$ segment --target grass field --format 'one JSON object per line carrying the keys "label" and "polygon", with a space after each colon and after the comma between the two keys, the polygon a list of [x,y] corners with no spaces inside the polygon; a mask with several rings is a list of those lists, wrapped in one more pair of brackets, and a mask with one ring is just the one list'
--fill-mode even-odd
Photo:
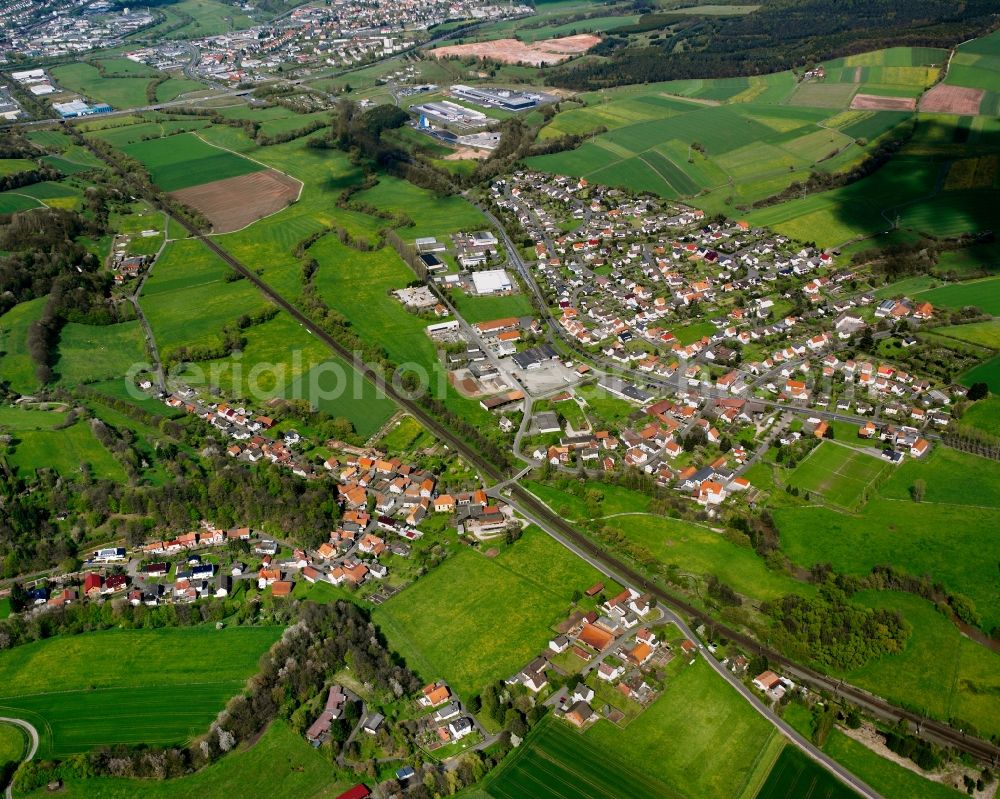
{"label": "grass field", "polygon": [[905,797],[909,799],[956,799],[963,795],[950,788],[927,779],[882,757],[835,729],[831,734],[824,749],[831,756],[885,797]]}
{"label": "grass field", "polygon": [[96,439],[86,421],[80,421],[70,427],[62,430],[26,430],[18,433],[13,446],[7,448],[10,465],[22,475],[31,475],[38,469],[51,469],[60,474],[68,476],[78,476],[85,464],[94,476],[122,481],[125,477],[124,470],[113,457]]}
{"label": "grass field", "polygon": [[126,153],[140,162],[149,170],[153,182],[165,191],[173,191],[214,181],[259,171],[264,168],[259,164],[208,144],[192,133],[182,133],[174,136],[131,144],[121,147]]}
{"label": "grass field", "polygon": [[796,468],[788,478],[788,483],[804,491],[822,496],[827,502],[848,509],[856,507],[862,500],[865,489],[880,478],[890,467],[886,462],[868,454],[846,446],[828,441],[822,441]]}
{"label": "grass field", "polygon": [[470,296],[459,290],[452,291],[451,298],[458,311],[467,322],[472,323],[487,321],[510,316],[516,317],[531,316],[535,313],[530,298],[524,294],[516,294],[508,296]]}
{"label": "grass field", "polygon": [[29,394],[35,390],[38,384],[35,378],[35,365],[28,353],[27,344],[27,333],[31,323],[41,318],[47,299],[45,297],[18,304],[0,318],[0,371],[1,379],[10,383],[11,388],[20,393]]}
{"label": "grass field", "polygon": [[583,736],[600,750],[629,764],[634,770],[665,783],[678,795],[695,799],[729,799],[740,795],[744,785],[751,781],[758,766],[769,767],[772,747],[780,748],[783,741],[771,726],[700,658],[691,666],[681,663],[659,699],[623,730],[602,719]]}
{"label": "grass field", "polygon": [[29,171],[36,168],[35,162],[28,159],[10,158],[0,159],[0,177],[5,177],[23,172]]}
{"label": "grass field", "polygon": [[[1000,550],[1000,509],[980,506],[975,491],[964,490],[949,497],[952,504],[930,502],[916,503],[908,500],[879,497],[871,500],[860,514],[848,515],[823,507],[776,507],[773,514],[781,533],[782,547],[794,563],[808,567],[816,563],[830,562],[836,570],[852,574],[867,574],[874,565],[890,563],[912,575],[927,575],[942,582],[949,590],[964,594],[975,602],[985,630],[1000,623],[1000,586],[996,578],[996,564]],[[981,472],[969,485],[983,485],[984,481]],[[888,495],[898,494],[902,488],[885,489]]]}
{"label": "grass field", "polygon": [[126,631],[116,630],[49,639],[8,650],[0,654],[0,713],[27,719],[38,728],[41,740],[40,757],[53,757],[87,750],[97,745],[117,743],[146,743],[152,745],[182,742],[204,730],[229,698],[240,691],[246,679],[255,672],[258,658],[280,635],[280,627],[216,629],[212,627]]}
{"label": "grass field", "polygon": [[[146,89],[151,79],[157,73],[139,64],[133,64],[138,68],[145,69],[146,73],[128,77],[102,77],[96,66],[84,62],[78,62],[54,67],[50,70],[50,74],[60,86],[83,95],[90,100],[104,102],[117,109],[141,106],[148,104]],[[108,71],[114,74],[119,71],[113,63],[105,62],[108,67]]]}
{"label": "grass field", "polygon": [[1000,393],[1000,355],[999,355],[975,367],[966,372],[961,376],[960,381],[963,385],[970,386],[978,382],[985,382],[992,393]]}
{"label": "grass field", "polygon": [[828,771],[809,758],[796,747],[787,745],[782,751],[763,786],[755,799],[800,799],[805,796],[814,799],[853,799],[859,795],[848,788]]}
{"label": "grass field", "polygon": [[959,308],[969,306],[979,307],[983,312],[992,315],[1000,315],[1000,277],[992,277],[984,279],[949,285],[921,293],[914,297],[919,301],[928,301],[935,305],[950,308]]}
{"label": "grass field", "polygon": [[449,233],[460,231],[470,232],[485,226],[485,219],[477,209],[461,197],[436,197],[432,192],[400,179],[389,176],[380,176],[378,184],[355,195],[358,202],[369,203],[381,209],[405,214],[415,221],[414,227],[399,232],[405,240],[426,236],[444,236]]}
{"label": "grass field", "polygon": [[446,679],[460,695],[468,696],[479,691],[489,682],[510,676],[544,648],[554,625],[563,620],[570,609],[573,590],[584,590],[600,578],[599,573],[539,530],[531,527],[515,545],[491,559],[471,550],[463,550],[410,587],[374,610],[374,618],[394,648],[424,680]]}
{"label": "grass field", "polygon": [[[339,779],[325,755],[313,748],[284,722],[279,720],[272,723],[258,740],[248,747],[235,750],[208,767],[190,776],[167,780],[137,780],[107,777],[66,781],[59,793],[69,799],[131,799],[139,795],[146,799],[174,799],[181,796],[196,796],[202,799],[230,799],[236,785],[266,786],[269,799],[330,799],[337,796],[351,784]],[[44,797],[52,795],[43,787],[29,797]]]}
{"label": "grass field", "polygon": [[966,411],[962,418],[962,423],[982,430],[1000,438],[1000,397],[993,396],[983,400],[979,401],[971,405]]}
{"label": "grass field", "polygon": [[[684,796],[661,781],[641,772],[633,762],[611,755],[565,724],[550,718],[543,721],[536,732],[491,775],[484,786],[487,794],[496,799],[630,799],[634,797],[661,797],[665,799],[680,799]],[[583,764],[599,763],[601,768],[585,768]]]}
{"label": "grass field", "polygon": [[61,333],[54,371],[63,384],[76,384],[111,378],[122,378],[133,364],[147,361],[140,322],[134,321],[114,325],[98,326],[70,323],[66,324]]}
{"label": "grass field", "polygon": [[884,656],[847,675],[850,681],[892,701],[944,719],[962,719],[964,724],[971,724],[987,737],[1000,733],[1000,655],[962,635],[952,622],[936,610],[931,602],[907,593],[864,591],[855,595],[852,601],[865,606],[897,611],[912,624],[913,631],[902,652]]}
{"label": "grass field", "polygon": [[22,729],[14,725],[0,723],[0,764],[20,761],[25,754],[27,747],[27,739]]}

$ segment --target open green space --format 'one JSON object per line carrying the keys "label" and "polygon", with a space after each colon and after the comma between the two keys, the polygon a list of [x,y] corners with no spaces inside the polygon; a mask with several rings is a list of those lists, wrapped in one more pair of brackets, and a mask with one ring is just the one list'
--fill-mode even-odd
{"label": "open green space", "polygon": [[0,723],[0,764],[20,761],[24,756],[27,749],[27,738],[22,729],[14,725],[4,723]]}
{"label": "open green space", "polygon": [[[49,73],[59,86],[85,96],[88,100],[104,102],[116,109],[121,109],[148,105],[147,88],[150,81],[157,73],[142,65],[126,62],[147,71],[141,74],[135,73],[127,77],[103,77],[96,66],[85,62],[77,62],[53,67]],[[119,71],[112,62],[105,62],[109,73],[116,75]]]}
{"label": "open green space", "polygon": [[999,355],[973,368],[966,372],[961,376],[960,381],[963,385],[971,386],[979,382],[985,382],[992,393],[1000,393],[1000,355]]}
{"label": "open green space", "polygon": [[803,491],[822,496],[827,502],[849,509],[857,506],[863,499],[866,489],[879,479],[890,467],[885,461],[864,452],[830,441],[823,441],[800,462],[792,474],[788,476],[788,483]]}
{"label": "open green space", "polygon": [[460,231],[469,232],[484,227],[486,222],[481,212],[462,197],[437,197],[431,192],[399,178],[381,175],[376,185],[355,195],[359,202],[368,203],[380,209],[405,215],[411,218],[415,224],[399,233],[405,239],[429,236],[445,237],[448,233]]}
{"label": "open green space", "polygon": [[933,329],[934,334],[944,336],[965,342],[1000,350],[1000,320],[992,320],[987,322],[979,322],[953,326],[949,326]]}
{"label": "open green space", "polygon": [[859,795],[848,788],[828,771],[807,756],[795,746],[785,746],[765,782],[755,799],[800,799],[805,796],[814,799],[853,799]]}
{"label": "open green space", "polygon": [[141,36],[154,41],[164,35],[170,39],[185,39],[217,35],[237,30],[244,30],[253,24],[251,17],[237,7],[217,0],[179,0],[177,2],[157,7],[157,11],[161,12],[164,18],[161,23],[144,31]]}
{"label": "open green space", "polygon": [[0,427],[10,432],[17,432],[27,430],[49,430],[65,421],[67,413],[61,411],[26,408],[22,406],[5,406],[0,406]]}
{"label": "open green space", "polygon": [[193,133],[182,133],[172,136],[129,144],[122,147],[123,151],[143,164],[149,171],[153,182],[164,191],[173,191],[201,184],[238,176],[262,170],[262,165],[207,143]]}
{"label": "open green space", "polygon": [[35,375],[36,365],[29,355],[27,347],[27,334],[31,323],[41,318],[47,299],[43,297],[16,305],[5,314],[0,315],[0,380],[8,382],[11,388],[20,393],[29,394],[36,389],[38,384]]}
{"label": "open green space", "polygon": [[[283,721],[273,721],[258,740],[248,746],[232,751],[211,765],[189,776],[165,780],[141,780],[105,777],[66,780],[59,794],[70,799],[132,799],[138,795],[148,799],[175,799],[180,796],[197,796],[203,799],[229,799],[233,794],[234,786],[267,786],[267,795],[273,799],[332,799],[350,786],[338,777],[327,758],[311,746]],[[44,787],[29,796],[44,797],[50,795]]]}
{"label": "open green space", "polygon": [[[859,514],[846,514],[824,507],[811,506],[774,508],[773,515],[781,533],[782,548],[794,563],[807,567],[817,563],[831,562],[835,570],[851,574],[867,574],[875,565],[890,564],[912,575],[927,575],[944,584],[948,590],[964,594],[975,602],[984,630],[1000,624],[1000,585],[996,578],[997,554],[1000,550],[1000,509],[978,506],[976,491],[965,490],[951,496],[951,504],[894,499],[880,496],[871,500]],[[981,475],[972,485],[980,484],[984,479]],[[887,492],[898,495],[898,487]]]}
{"label": "open green space", "polygon": [[44,207],[39,200],[15,191],[9,191],[0,193],[0,214],[11,214],[36,208]]}
{"label": "open green space", "polygon": [[693,665],[679,662],[662,695],[647,709],[623,729],[605,720],[599,721],[583,735],[601,751],[631,765],[632,769],[665,783],[678,795],[692,799],[729,799],[738,795],[770,747],[783,742],[777,732],[736,691],[717,675],[700,657]]}
{"label": "open green space", "polygon": [[470,296],[460,290],[456,290],[451,293],[451,298],[458,311],[467,322],[474,323],[493,320],[501,318],[531,316],[535,314],[530,298],[525,294],[516,294],[505,296]]}
{"label": "open green space", "polygon": [[240,691],[246,679],[256,671],[257,658],[281,635],[278,627],[216,629],[212,627],[115,630],[55,638],[28,644],[0,653],[0,713],[27,719],[40,731],[40,757],[62,756],[104,744],[122,743],[158,745],[182,742],[204,730],[229,699]]}
{"label": "open green space", "polygon": [[831,733],[824,751],[885,797],[907,797],[911,799],[956,799],[963,795],[948,787],[921,776],[877,754],[835,728]]}
{"label": "open green space", "polygon": [[908,593],[864,591],[854,595],[853,601],[866,607],[881,608],[899,612],[912,626],[912,633],[901,652],[885,655],[846,675],[851,683],[867,689],[898,705],[916,709],[944,720],[961,719],[957,726],[971,726],[987,739],[1000,731],[1000,655],[963,635],[956,626],[929,601]]}
{"label": "open green space", "polygon": [[142,329],[138,320],[111,325],[101,326],[67,323],[61,332],[58,350],[58,359],[52,369],[63,384],[76,384],[111,378],[123,378],[133,364],[147,362]]}
{"label": "open green space", "polygon": [[549,718],[543,721],[522,746],[507,758],[497,771],[489,776],[483,786],[486,794],[495,799],[630,799],[634,797],[660,797],[664,799],[682,799],[682,795],[660,780],[642,772],[631,759],[610,754],[562,722]]}
{"label": "open green space", "polygon": [[[925,491],[922,503],[959,504],[992,508],[1000,508],[1000,482],[988,478],[995,465],[987,459],[943,446],[938,446],[921,459],[909,459],[893,471],[891,477],[879,489],[880,495],[887,498],[910,501],[911,491],[917,480],[924,479]],[[983,406],[983,416],[999,412],[1000,401],[992,398],[983,402],[972,405],[963,417],[963,423],[972,424],[968,415]]]}
{"label": "open green space", "polygon": [[[23,718],[36,726],[40,736],[40,757],[57,757],[111,743],[146,743],[151,745],[179,743],[204,730],[229,699],[240,691],[247,678],[256,670],[258,657],[282,634],[279,627],[235,627],[217,631],[214,626],[149,630],[116,630],[48,639],[7,650],[0,658],[0,709],[5,715]],[[93,669],[94,662],[101,662],[101,669]]]}
{"label": "open green space", "polygon": [[973,404],[967,409],[962,418],[962,423],[1000,437],[1000,397],[992,396]]}
{"label": "open green space", "polygon": [[24,475],[29,475],[40,469],[50,469],[62,475],[77,475],[87,467],[95,477],[124,480],[125,474],[121,466],[93,435],[88,422],[80,421],[70,427],[62,430],[24,430],[18,433],[12,443],[6,447],[8,460],[14,469]]}
{"label": "open green space", "polygon": [[914,298],[919,301],[928,301],[934,305],[949,308],[960,308],[968,306],[974,306],[980,308],[984,313],[1000,316],[1000,277],[991,277],[986,279],[947,285],[917,294]]}
{"label": "open green space", "polygon": [[491,559],[465,548],[420,580],[375,609],[373,616],[392,646],[424,680],[446,679],[460,695],[468,696],[481,690],[488,683],[514,674],[544,648],[548,639],[554,634],[553,626],[566,618],[572,606],[571,597],[574,590],[583,591],[601,578],[598,572],[536,528],[529,528],[520,540]]}
{"label": "open green space", "polygon": [[23,172],[30,171],[38,167],[33,160],[18,158],[5,158],[0,160],[0,177],[5,177]]}

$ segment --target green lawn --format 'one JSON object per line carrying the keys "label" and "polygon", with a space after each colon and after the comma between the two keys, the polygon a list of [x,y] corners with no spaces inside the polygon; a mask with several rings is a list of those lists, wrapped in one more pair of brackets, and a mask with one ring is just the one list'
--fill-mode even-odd
{"label": "green lawn", "polygon": [[[70,799],[132,799],[138,795],[146,799],[173,799],[184,796],[206,799],[229,799],[237,786],[266,786],[269,799],[318,799],[335,797],[352,784],[343,781],[334,771],[326,756],[313,748],[284,722],[279,720],[272,723],[260,738],[250,746],[235,750],[208,767],[186,777],[160,781],[104,777],[81,780],[67,779],[59,794]],[[44,787],[27,796],[45,797],[50,795]]]}
{"label": "green lawn", "polygon": [[111,743],[146,743],[152,745],[182,742],[205,729],[229,698],[240,691],[246,679],[256,671],[258,657],[280,636],[280,627],[216,629],[212,627],[117,630],[54,638],[22,646],[0,653],[0,713],[26,718],[39,729],[42,757],[59,756]]}
{"label": "green lawn", "polygon": [[993,320],[988,322],[982,322],[953,326],[934,328],[934,334],[945,336],[965,342],[1000,350],[1000,321]]}
{"label": "green lawn", "polygon": [[527,295],[521,294],[494,297],[488,296],[470,296],[459,290],[454,290],[452,294],[452,300],[458,311],[467,322],[475,323],[507,317],[535,316],[535,312],[530,299]]}
{"label": "green lawn", "polygon": [[800,799],[805,796],[814,799],[855,799],[859,795],[848,788],[828,771],[807,756],[795,746],[785,746],[765,782],[755,799]]}
{"label": "green lawn", "polygon": [[862,500],[864,490],[890,468],[886,462],[864,452],[830,441],[823,441],[803,459],[788,478],[788,482],[802,491],[820,495],[828,502],[843,508],[855,508]]}
{"label": "green lawn", "polygon": [[264,168],[259,164],[209,144],[192,133],[182,133],[174,136],[139,142],[122,147],[123,151],[143,164],[149,171],[153,182],[165,191],[174,191],[192,186],[260,171]]}
{"label": "green lawn", "polygon": [[569,614],[573,590],[582,591],[600,579],[600,574],[539,530],[530,527],[521,540],[492,559],[465,548],[422,579],[374,610],[374,618],[393,647],[424,680],[446,679],[461,696],[476,693],[488,683],[514,674],[540,651],[554,632],[552,628]]}

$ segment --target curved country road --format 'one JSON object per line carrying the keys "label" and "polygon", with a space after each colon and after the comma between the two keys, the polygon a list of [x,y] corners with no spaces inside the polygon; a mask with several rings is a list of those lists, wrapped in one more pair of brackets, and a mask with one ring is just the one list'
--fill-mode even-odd
{"label": "curved country road", "polygon": [[[21,728],[28,733],[30,743],[28,751],[23,761],[29,761],[33,759],[39,747],[39,738],[38,733],[35,727],[29,723],[21,719],[6,717],[0,717],[0,723],[7,723]],[[5,793],[6,799],[12,799],[12,785],[7,785]]]}

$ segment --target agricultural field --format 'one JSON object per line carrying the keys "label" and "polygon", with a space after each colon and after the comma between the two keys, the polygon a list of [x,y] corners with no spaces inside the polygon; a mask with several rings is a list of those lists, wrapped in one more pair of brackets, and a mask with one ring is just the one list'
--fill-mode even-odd
{"label": "agricultural field", "polygon": [[[797,178],[797,170],[833,171],[849,166],[864,156],[866,147],[858,144],[884,135],[910,116],[904,113],[860,112],[848,118],[824,109],[844,109],[855,87],[845,84],[800,84],[792,105],[778,105],[795,85],[778,75],[764,78],[674,82],[643,87],[641,92],[634,87],[586,96],[589,105],[560,113],[541,131],[541,138],[588,132],[602,126],[609,130],[585,142],[579,149],[528,159],[537,169],[584,177],[594,181],[651,191],[668,198],[697,197],[696,204],[714,212],[729,204],[753,202],[780,191]],[[805,92],[837,92],[835,99],[800,96]]]}
{"label": "agricultural field", "polygon": [[5,159],[0,159],[0,177],[5,177],[23,172],[30,171],[36,168],[37,166],[33,160],[18,158],[9,158]]}
{"label": "agricultural field", "polygon": [[20,761],[25,755],[28,741],[24,732],[18,726],[0,723],[0,764]]}
{"label": "agricultural field", "polygon": [[[657,796],[666,799],[683,799],[683,795],[661,781],[641,772],[631,760],[610,755],[593,744],[589,738],[574,731],[566,724],[550,718],[543,721],[522,746],[504,762],[498,770],[487,778],[484,788],[485,794],[496,799],[622,799]],[[601,768],[588,768],[585,774],[581,773],[581,764],[598,764]]]}
{"label": "agricultural field", "polygon": [[257,312],[268,305],[257,289],[246,280],[226,280],[233,273],[216,254],[195,239],[170,242],[157,263],[144,287],[140,302],[154,333],[162,357],[169,358],[170,351],[180,346],[209,344],[219,341],[223,327],[243,314]]}
{"label": "agricultural field", "polygon": [[216,0],[181,0],[156,9],[164,14],[163,22],[143,32],[142,38],[154,41],[160,39],[160,28],[170,29],[165,38],[172,39],[187,39],[195,37],[211,36],[251,27],[253,20],[246,14],[235,7]]}
{"label": "agricultural field", "polygon": [[[116,109],[120,109],[147,105],[147,85],[158,73],[140,64],[132,65],[143,72],[130,73],[130,77],[103,77],[97,67],[84,61],[52,67],[50,74],[59,86],[82,95],[90,100],[104,102]],[[109,74],[117,74],[118,70],[112,62],[105,62]]]}
{"label": "agricultural field", "polygon": [[483,227],[487,223],[481,212],[461,197],[437,197],[429,191],[406,181],[390,176],[380,176],[379,181],[375,186],[354,195],[359,202],[370,204],[380,209],[409,216],[416,224],[399,232],[406,239],[428,236],[443,237],[447,234],[460,231],[469,232]]}
{"label": "agricultural field", "polygon": [[950,308],[960,308],[968,306],[974,306],[979,308],[985,313],[992,315],[1000,315],[1000,276],[985,279],[949,285],[917,294],[914,298],[919,301],[928,301],[935,305]]}
{"label": "agricultural field", "polygon": [[797,748],[789,745],[784,748],[755,799],[799,799],[804,796],[813,799],[855,799],[858,795],[847,787],[829,772],[804,754]]}
{"label": "agricultural field", "polygon": [[1000,321],[994,321],[971,323],[962,325],[934,328],[933,334],[1000,351]]}
{"label": "agricultural field", "polygon": [[919,775],[877,754],[835,728],[831,733],[824,751],[885,797],[907,797],[911,799],[957,799],[963,795],[948,787]]}
{"label": "agricultural field", "polygon": [[373,617],[393,647],[424,680],[446,679],[460,695],[469,696],[480,691],[488,682],[509,677],[533,658],[553,633],[553,626],[565,619],[572,606],[571,596],[574,590],[582,591],[600,579],[600,574],[536,528],[529,528],[521,539],[492,559],[465,548],[426,576],[374,610]]}
{"label": "agricultural field", "polygon": [[[40,730],[40,757],[58,757],[102,744],[125,743],[169,744],[182,742],[204,730],[228,700],[256,670],[258,657],[281,635],[278,627],[216,629],[212,626],[150,630],[113,630],[51,639],[20,646],[0,654],[0,713],[27,719]],[[100,669],[90,668],[98,660],[102,665]]]}
{"label": "agricultural field", "polygon": [[1000,355],[999,355],[973,368],[966,372],[961,376],[960,381],[963,385],[970,386],[978,382],[985,382],[992,393],[1000,393]]}
{"label": "agricultural field", "polygon": [[[857,515],[846,515],[828,508],[815,506],[774,508],[773,514],[781,534],[782,548],[794,563],[807,567],[817,563],[830,562],[836,570],[850,574],[866,575],[875,565],[890,563],[912,575],[928,575],[944,584],[948,590],[963,594],[973,600],[982,619],[982,627],[987,630],[1000,623],[1000,587],[996,579],[996,557],[982,557],[985,551],[997,552],[996,531],[1000,529],[1000,509],[980,506],[976,494],[966,490],[951,496],[951,503],[915,502],[879,496],[871,500]],[[983,485],[981,472],[971,484]],[[899,488],[884,489],[890,495],[898,492]],[[949,531],[946,539],[941,536],[941,530]]]}
{"label": "agricultural field", "polygon": [[867,488],[878,481],[891,467],[879,458],[838,443],[823,441],[803,459],[788,477],[788,483],[801,491],[819,495],[828,502],[841,508],[852,509],[862,502]]}
{"label": "agricultural field", "polygon": [[[174,799],[179,796],[197,796],[203,799],[230,799],[235,785],[266,785],[269,799],[334,799],[351,784],[340,779],[325,756],[311,746],[284,721],[276,720],[270,724],[261,737],[249,746],[236,749],[206,768],[186,777],[166,780],[138,780],[108,777],[100,777],[83,780],[67,779],[59,793],[69,799],[129,799],[140,795],[146,799]],[[51,795],[44,787],[27,797],[46,797]]]}
{"label": "agricultural field", "polygon": [[6,446],[7,459],[13,468],[22,475],[29,475],[40,469],[50,469],[62,475],[76,475],[87,467],[95,477],[119,480],[125,480],[125,474],[122,468],[108,451],[96,440],[87,421],[80,421],[70,427],[60,430],[25,430],[17,433],[12,443]]}
{"label": "agricultural field", "polygon": [[153,183],[168,192],[227,178],[243,175],[262,170],[262,165],[207,143],[193,133],[183,133],[172,136],[129,144],[121,147],[124,152],[137,160],[149,170]]}

